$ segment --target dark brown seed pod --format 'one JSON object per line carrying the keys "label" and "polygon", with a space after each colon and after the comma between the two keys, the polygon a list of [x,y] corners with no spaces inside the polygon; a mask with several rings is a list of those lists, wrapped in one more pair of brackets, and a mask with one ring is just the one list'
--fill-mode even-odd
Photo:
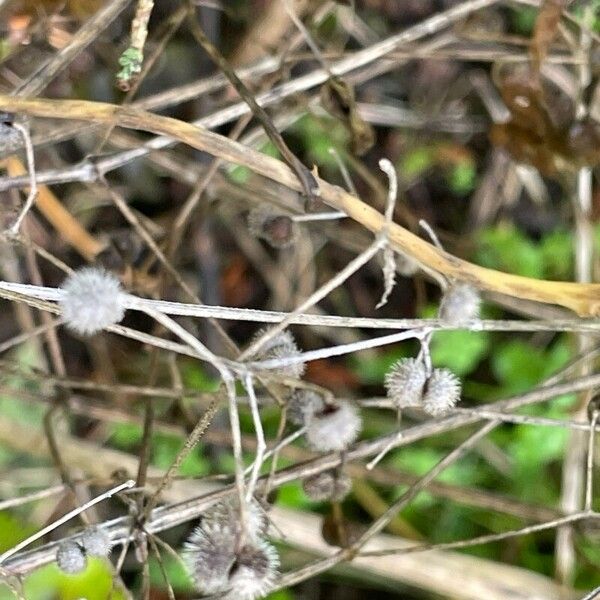
{"label": "dark brown seed pod", "polygon": [[276,549],[269,543],[263,540],[257,540],[242,547],[236,554],[235,561],[229,572],[228,588],[230,590],[226,597],[231,600],[255,600],[263,597],[269,593],[273,586],[277,577],[280,561]]}
{"label": "dark brown seed pod", "polygon": [[345,498],[351,490],[352,484],[351,480],[347,475],[333,471],[325,471],[306,478],[302,482],[303,489],[308,498],[315,501],[326,501],[339,502]]}
{"label": "dark brown seed pod", "polygon": [[300,426],[306,425],[314,413],[322,410],[324,403],[323,397],[319,394],[311,390],[303,389],[297,389],[290,395],[287,405],[287,417],[290,422],[295,425]]}
{"label": "dark brown seed pod", "polygon": [[263,204],[254,208],[249,212],[247,221],[250,232],[255,236],[266,241],[272,246],[279,249],[290,247],[296,242],[299,233],[297,224],[293,221],[290,215],[279,212],[270,205]]}

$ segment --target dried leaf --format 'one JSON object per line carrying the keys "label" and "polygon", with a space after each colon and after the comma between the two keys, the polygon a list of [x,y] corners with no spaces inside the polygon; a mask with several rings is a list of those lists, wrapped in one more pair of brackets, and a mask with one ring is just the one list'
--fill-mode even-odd
{"label": "dried leaf", "polygon": [[554,97],[548,92],[540,88],[531,73],[527,72],[517,76],[508,76],[500,84],[500,90],[504,101],[511,114],[510,120],[502,124],[494,124],[490,130],[490,137],[493,144],[505,148],[517,162],[525,163],[533,166],[546,176],[555,176],[560,172],[577,170],[584,166],[597,166],[600,162],[600,126],[594,121],[588,118],[576,122],[573,104],[566,106],[561,97]]}

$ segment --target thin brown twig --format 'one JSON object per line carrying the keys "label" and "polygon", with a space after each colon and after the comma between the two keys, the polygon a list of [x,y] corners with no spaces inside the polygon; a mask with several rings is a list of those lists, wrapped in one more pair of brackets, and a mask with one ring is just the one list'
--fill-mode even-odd
{"label": "thin brown twig", "polygon": [[256,100],[254,96],[238,76],[227,61],[202,30],[193,14],[190,20],[190,27],[192,34],[196,40],[224,74],[250,109],[252,113],[260,122],[268,136],[282,156],[287,165],[292,169],[301,184],[307,202],[312,202],[315,196],[319,196],[319,188],[315,178],[288,147],[282,136],[264,109]]}

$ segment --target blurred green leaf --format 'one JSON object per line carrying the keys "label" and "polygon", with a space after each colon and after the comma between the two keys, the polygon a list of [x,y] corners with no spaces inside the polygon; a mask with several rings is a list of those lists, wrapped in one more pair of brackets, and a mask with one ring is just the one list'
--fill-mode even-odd
{"label": "blurred green leaf", "polygon": [[436,367],[446,367],[450,369],[458,376],[465,376],[472,372],[487,355],[490,347],[490,335],[484,332],[473,332],[461,330],[455,331],[441,331],[435,333],[430,346],[432,361]]}
{"label": "blurred green leaf", "polygon": [[133,423],[116,423],[111,426],[111,443],[117,447],[124,450],[132,448],[141,442],[143,433],[143,430],[141,426]]}
{"label": "blurred green leaf", "polygon": [[103,559],[89,558],[86,570],[76,575],[68,575],[61,572],[55,564],[49,565],[33,572],[25,579],[24,588],[26,600],[80,600],[84,598],[88,600],[105,600],[109,598],[116,600],[124,600],[124,595],[118,584],[113,591],[113,580],[111,571],[107,562]]}
{"label": "blurred green leaf", "polygon": [[246,167],[237,165],[230,167],[227,171],[229,177],[231,181],[241,186],[247,183],[251,175],[251,170]]}
{"label": "blurred green leaf", "polygon": [[516,32],[517,33],[527,37],[530,37],[533,31],[538,11],[534,8],[526,7],[520,7],[518,8],[511,8],[509,13],[511,18],[512,25]]}
{"label": "blurred green leaf", "polygon": [[544,266],[544,276],[547,279],[560,280],[571,280],[573,275],[572,266],[574,263],[574,243],[572,234],[565,231],[554,231],[543,237],[540,242],[540,250]]}
{"label": "blurred green leaf", "polygon": [[[191,592],[193,588],[192,582],[181,561],[170,555],[165,553],[161,553],[161,561],[169,582],[174,591],[183,592]],[[150,583],[153,588],[162,589],[167,589],[157,558],[153,556],[149,559],[150,577]]]}
{"label": "blurred green leaf", "polygon": [[307,114],[293,125],[291,131],[300,138],[308,160],[322,167],[327,167],[338,170],[337,162],[330,152],[331,147],[337,150],[339,154],[343,156],[349,137],[342,123],[336,119],[326,118],[318,118],[311,114]]}
{"label": "blurred green leaf", "polygon": [[294,600],[295,596],[290,590],[286,589],[282,589],[270,594],[266,598],[266,600]]}
{"label": "blurred green leaf", "polygon": [[434,165],[434,155],[431,149],[430,149],[425,146],[420,146],[408,151],[402,158],[398,167],[400,175],[405,179],[410,180],[415,179],[421,176]]}
{"label": "blurred green leaf", "polygon": [[478,237],[478,247],[475,254],[476,261],[483,266],[533,278],[542,278],[544,274],[544,262],[542,253],[539,248],[512,225],[505,225],[482,231]]}
{"label": "blurred green leaf", "polygon": [[522,340],[510,340],[497,346],[496,351],[492,354],[490,362],[495,377],[502,386],[505,393],[517,393],[530,389],[565,365],[571,355],[569,347],[564,343],[557,343],[548,350],[541,350]]}
{"label": "blurred green leaf", "polygon": [[477,172],[475,163],[470,160],[465,160],[460,162],[451,169],[448,175],[448,182],[453,193],[458,196],[466,196],[475,189]]}
{"label": "blurred green leaf", "polygon": [[35,528],[24,524],[22,519],[20,519],[5,510],[0,513],[0,552],[6,551],[35,532]]}
{"label": "blurred green leaf", "polygon": [[220,384],[220,380],[216,376],[208,375],[202,365],[197,362],[191,361],[186,361],[182,363],[181,369],[182,377],[185,387],[187,387],[202,392],[213,392],[218,390]]}
{"label": "blurred green leaf", "polygon": [[279,487],[277,494],[277,505],[285,506],[293,508],[311,508],[315,503],[310,501],[305,494],[303,490],[300,482],[293,482]]}
{"label": "blurred green leaf", "polygon": [[[452,370],[457,376],[465,376],[472,372],[487,355],[489,351],[491,338],[488,332],[474,332],[462,330],[454,331],[439,331],[434,334],[430,346],[432,361],[435,367],[446,367]],[[419,314],[423,318],[435,318],[437,314],[437,306],[429,305]]]}
{"label": "blurred green leaf", "polygon": [[353,355],[349,357],[350,368],[359,378],[363,384],[370,385],[381,385],[386,374],[397,360],[408,355],[407,349],[403,346],[379,352],[374,355],[367,356]]}
{"label": "blurred green leaf", "polygon": [[[168,469],[176,458],[179,452],[183,447],[184,443],[179,437],[162,434],[153,435],[152,464],[162,469]],[[208,460],[200,455],[200,447],[196,446],[183,461],[179,470],[179,474],[186,476],[198,476],[207,474],[211,468]]]}

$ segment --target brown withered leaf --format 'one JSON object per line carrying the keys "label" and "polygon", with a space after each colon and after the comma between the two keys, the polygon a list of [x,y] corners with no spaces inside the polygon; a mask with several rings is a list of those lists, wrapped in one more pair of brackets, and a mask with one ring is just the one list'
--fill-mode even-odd
{"label": "brown withered leaf", "polygon": [[541,88],[534,77],[521,74],[517,76],[508,76],[500,82],[500,91],[505,104],[510,111],[511,117],[508,122],[491,126],[490,137],[493,144],[507,150],[517,162],[522,162],[533,166],[546,176],[555,176],[563,172],[574,171],[584,166],[597,166],[600,162],[600,127],[594,120],[587,118],[580,121],[575,120],[573,107],[565,107],[559,98],[553,98],[549,92]]}
{"label": "brown withered leaf", "polygon": [[340,120],[349,132],[351,137],[351,148],[353,153],[360,156],[366,153],[375,143],[375,136],[374,131],[370,124],[363,120],[359,115],[355,98],[354,89],[343,80],[336,77],[331,77],[326,84],[321,87],[321,101],[324,108],[333,116]]}

